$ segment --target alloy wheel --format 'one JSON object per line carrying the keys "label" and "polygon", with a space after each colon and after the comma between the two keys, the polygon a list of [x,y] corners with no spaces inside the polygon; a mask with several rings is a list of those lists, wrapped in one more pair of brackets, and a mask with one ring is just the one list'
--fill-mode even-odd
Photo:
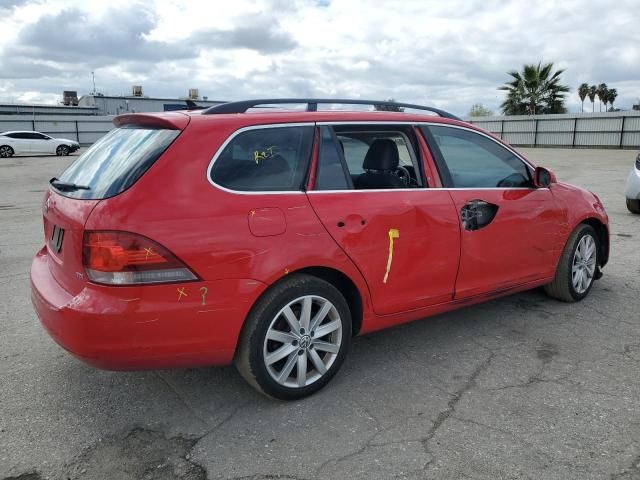
{"label": "alloy wheel", "polygon": [[596,244],[595,240],[591,235],[587,234],[582,237],[579,242],[574,253],[572,264],[572,286],[577,293],[581,294],[587,291],[593,281],[596,265]]}
{"label": "alloy wheel", "polygon": [[3,146],[1,147],[0,148],[0,157],[5,158],[6,158],[10,157],[13,153],[11,148],[7,146]]}
{"label": "alloy wheel", "polygon": [[279,311],[270,324],[265,337],[263,349],[263,361],[271,377],[280,385],[291,388],[300,388],[310,385],[319,379],[331,368],[339,353],[342,341],[342,321],[336,307],[328,299],[315,295],[306,295],[292,301]]}

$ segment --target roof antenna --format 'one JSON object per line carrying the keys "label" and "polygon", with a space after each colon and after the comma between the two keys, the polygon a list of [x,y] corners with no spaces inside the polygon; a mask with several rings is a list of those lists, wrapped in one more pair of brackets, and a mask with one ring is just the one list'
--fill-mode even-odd
{"label": "roof antenna", "polygon": [[95,78],[94,71],[91,71],[92,79],[93,88],[92,95],[94,95],[95,97],[96,91],[95,82]]}

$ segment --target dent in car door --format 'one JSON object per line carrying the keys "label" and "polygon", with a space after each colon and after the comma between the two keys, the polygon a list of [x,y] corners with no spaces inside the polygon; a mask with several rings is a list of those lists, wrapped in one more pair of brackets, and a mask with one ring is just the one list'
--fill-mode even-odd
{"label": "dent in car door", "polygon": [[[337,243],[348,255],[363,275],[370,289],[374,311],[380,315],[402,312],[452,300],[459,257],[459,225],[455,208],[448,192],[440,189],[427,189],[421,188],[374,190],[351,190],[350,185],[343,187],[345,191],[327,190],[316,190],[308,192],[309,201],[327,230]],[[334,140],[333,145],[334,152],[343,150],[336,149]]]}
{"label": "dent in car door", "polygon": [[504,289],[516,285],[552,277],[562,244],[564,215],[548,188],[533,188],[530,184],[530,173],[527,166],[509,150],[488,137],[466,129],[442,126],[431,126],[423,129],[444,183],[448,187],[461,223],[461,252],[460,267],[456,283],[456,299]]}

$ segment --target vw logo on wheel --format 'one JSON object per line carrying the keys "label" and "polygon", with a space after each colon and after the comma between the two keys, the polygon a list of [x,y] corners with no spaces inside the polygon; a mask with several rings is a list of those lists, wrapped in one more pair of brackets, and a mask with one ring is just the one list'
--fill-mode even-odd
{"label": "vw logo on wheel", "polygon": [[301,349],[303,349],[308,348],[311,342],[310,336],[308,335],[303,335],[300,339],[299,345]]}

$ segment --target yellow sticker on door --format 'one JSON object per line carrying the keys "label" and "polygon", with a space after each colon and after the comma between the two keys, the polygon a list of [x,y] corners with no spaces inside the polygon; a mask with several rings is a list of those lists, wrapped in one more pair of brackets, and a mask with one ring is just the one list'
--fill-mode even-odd
{"label": "yellow sticker on door", "polygon": [[383,283],[387,283],[388,278],[392,263],[393,255],[394,239],[398,239],[400,235],[399,234],[399,230],[393,228],[388,231],[389,239],[389,249],[388,258],[385,275],[384,274]]}

